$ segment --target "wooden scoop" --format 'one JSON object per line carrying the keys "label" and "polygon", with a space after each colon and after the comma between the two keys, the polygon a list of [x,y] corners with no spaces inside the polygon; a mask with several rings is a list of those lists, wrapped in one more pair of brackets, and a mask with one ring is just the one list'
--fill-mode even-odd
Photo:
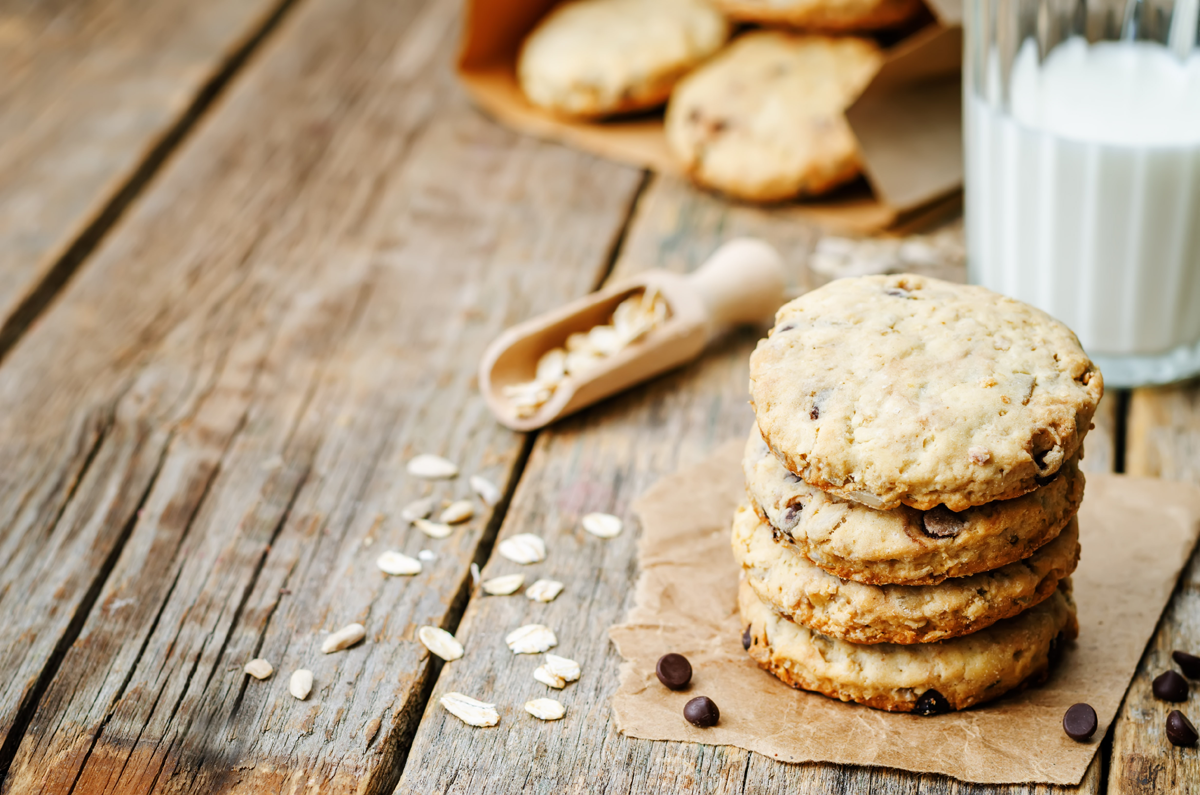
{"label": "wooden scoop", "polygon": [[[720,330],[728,326],[760,322],[770,317],[783,301],[784,271],[782,259],[772,247],[757,239],[741,238],[725,243],[695,272],[685,275],[663,270],[651,270],[506,330],[488,347],[480,366],[479,385],[492,412],[501,423],[517,431],[538,429],[627,388],[694,359]],[[538,361],[548,350],[564,346],[568,335],[610,323],[615,308],[632,293],[656,288],[670,309],[667,321],[580,375],[569,375],[558,384],[551,397],[530,416],[520,417],[503,388],[535,380]]]}

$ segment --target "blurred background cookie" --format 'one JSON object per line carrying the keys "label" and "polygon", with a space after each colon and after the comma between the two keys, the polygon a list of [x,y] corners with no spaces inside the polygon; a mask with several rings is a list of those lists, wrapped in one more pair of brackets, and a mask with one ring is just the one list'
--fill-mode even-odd
{"label": "blurred background cookie", "polygon": [[535,28],[524,43],[517,65],[518,80],[527,98],[536,105],[564,115],[592,118],[652,108],[666,101],[679,78],[720,49],[729,36],[729,22],[706,0],[577,0],[559,5]]}
{"label": "blurred background cookie", "polygon": [[770,25],[783,25],[812,31],[847,32],[877,30],[896,26],[912,19],[922,11],[922,0],[714,0],[717,6],[733,20]]}
{"label": "blurred background cookie", "polygon": [[843,112],[859,95],[883,62],[879,46],[865,39],[799,36],[773,31],[758,31],[740,37],[726,50],[681,81],[672,94],[665,121],[668,144],[695,182],[735,197],[753,201],[772,201],[823,193],[857,177],[861,167],[858,145]]}

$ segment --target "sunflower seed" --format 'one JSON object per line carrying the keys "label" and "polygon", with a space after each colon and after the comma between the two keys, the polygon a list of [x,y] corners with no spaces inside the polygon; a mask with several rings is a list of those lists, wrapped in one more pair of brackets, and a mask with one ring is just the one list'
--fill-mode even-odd
{"label": "sunflower seed", "polygon": [[464,649],[461,643],[450,633],[440,628],[429,626],[423,626],[418,631],[418,637],[422,644],[432,653],[446,661],[453,661],[463,657]]}
{"label": "sunflower seed", "polygon": [[260,658],[255,658],[244,665],[244,672],[259,680],[264,680],[272,676],[274,671],[273,667],[267,660]]}
{"label": "sunflower seed", "polygon": [[398,552],[388,551],[379,556],[376,562],[378,568],[387,574],[397,576],[413,575],[418,574],[422,571],[422,565],[420,561]]}
{"label": "sunflower seed", "polygon": [[585,530],[594,535],[601,538],[613,538],[620,534],[623,528],[623,523],[621,519],[610,514],[600,513],[589,513],[582,518],[582,524]]}
{"label": "sunflower seed", "polygon": [[561,719],[565,714],[565,708],[558,702],[552,699],[544,698],[539,698],[525,703],[525,710],[532,715],[542,720],[549,721]]}
{"label": "sunflower seed", "polygon": [[569,335],[566,340],[565,348],[568,353],[573,353],[581,351],[591,352],[590,340],[587,333],[576,332]]}
{"label": "sunflower seed", "polygon": [[537,624],[530,624],[518,628],[507,635],[505,641],[514,654],[542,653],[557,645],[557,640],[554,632],[548,626]]}
{"label": "sunflower seed", "polygon": [[566,368],[569,375],[578,376],[585,374],[603,363],[603,357],[589,349],[584,350],[579,350],[568,354],[566,362]]}
{"label": "sunflower seed", "polygon": [[545,684],[554,689],[561,689],[565,687],[567,681],[551,672],[544,666],[544,665],[536,668],[533,675],[536,680]]}
{"label": "sunflower seed", "polygon": [[418,518],[413,523],[420,531],[433,538],[438,539],[443,539],[449,536],[452,532],[452,528],[446,524]]}
{"label": "sunflower seed", "polygon": [[421,561],[430,562],[437,560],[437,554],[430,550],[424,549],[418,552],[418,557]]}
{"label": "sunflower seed", "polygon": [[497,486],[487,479],[478,475],[473,475],[469,480],[470,487],[478,495],[485,505],[489,506],[495,506],[500,500],[502,496]]}
{"label": "sunflower seed", "polygon": [[470,501],[466,500],[459,500],[452,503],[446,508],[442,512],[439,517],[440,522],[450,525],[464,522],[472,518],[474,514],[474,509]]}
{"label": "sunflower seed", "polygon": [[563,583],[557,581],[544,579],[539,579],[530,586],[526,592],[526,596],[531,600],[548,603],[554,600],[564,588]]}
{"label": "sunflower seed", "polygon": [[327,636],[322,643],[321,651],[326,654],[342,650],[354,645],[362,640],[365,636],[365,628],[360,623],[352,623]]}
{"label": "sunflower seed", "polygon": [[423,454],[417,456],[408,462],[407,471],[410,475],[428,479],[447,479],[457,477],[459,468],[452,462],[440,456],[429,454]]}
{"label": "sunflower seed", "polygon": [[547,653],[543,667],[551,674],[561,678],[567,682],[573,682],[579,680],[581,673],[580,664],[573,660],[553,654]]}
{"label": "sunflower seed", "polygon": [[417,519],[422,519],[426,518],[431,514],[434,507],[434,501],[433,497],[426,497],[412,502],[402,509],[401,514],[402,518],[411,523]]}
{"label": "sunflower seed", "polygon": [[539,358],[536,368],[536,380],[544,384],[557,384],[566,374],[564,367],[565,363],[566,352],[560,348],[552,348]]}
{"label": "sunflower seed", "polygon": [[313,681],[313,675],[311,671],[304,669],[299,669],[292,674],[289,680],[289,691],[291,695],[300,700],[305,700],[311,692]]}
{"label": "sunflower seed", "polygon": [[485,703],[456,692],[451,692],[444,695],[440,700],[441,705],[448,711],[469,725],[479,727],[488,727],[497,725],[499,721],[499,716],[494,704]]}
{"label": "sunflower seed", "polygon": [[499,553],[508,560],[521,564],[529,564],[539,562],[545,559],[546,551],[544,541],[538,536],[526,533],[522,533],[503,540],[498,546]]}
{"label": "sunflower seed", "polygon": [[588,331],[589,343],[594,350],[604,355],[611,355],[620,351],[623,346],[622,342],[615,328],[610,325],[596,325]]}
{"label": "sunflower seed", "polygon": [[481,587],[484,592],[494,596],[511,595],[521,588],[524,583],[525,578],[523,574],[514,574],[495,577],[483,582]]}
{"label": "sunflower seed", "polygon": [[473,561],[470,565],[470,574],[472,581],[472,588],[478,588],[481,580],[481,573],[478,564]]}

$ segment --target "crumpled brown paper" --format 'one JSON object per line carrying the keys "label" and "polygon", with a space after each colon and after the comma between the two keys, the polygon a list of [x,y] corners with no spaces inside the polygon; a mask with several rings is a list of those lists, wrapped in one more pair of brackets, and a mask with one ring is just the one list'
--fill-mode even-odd
{"label": "crumpled brown paper", "polygon": [[[740,461],[744,441],[725,445],[703,463],[659,481],[634,506],[643,523],[636,603],[625,623],[609,630],[624,662],[614,708],[620,731],[638,738],[734,745],[788,762],[815,761],[888,767],[943,774],[978,783],[1079,784],[1114,715],[1200,529],[1200,489],[1187,484],[1114,475],[1090,474],[1080,519],[1082,558],[1073,579],[1081,631],[1046,684],[968,711],[932,717],[887,713],[792,689],[757,667],[740,646],[742,630],[736,608],[737,566],[730,551],[729,530],[732,513],[745,492]],[[667,651],[685,654],[695,671],[690,688],[680,693],[667,690],[654,677],[655,660]],[[1101,724],[1092,741],[1079,744],[1066,736],[1060,723],[1065,708],[1081,700],[1094,706]],[[710,729],[694,728],[682,718],[683,703],[699,694],[710,696],[722,710],[720,724]]]}

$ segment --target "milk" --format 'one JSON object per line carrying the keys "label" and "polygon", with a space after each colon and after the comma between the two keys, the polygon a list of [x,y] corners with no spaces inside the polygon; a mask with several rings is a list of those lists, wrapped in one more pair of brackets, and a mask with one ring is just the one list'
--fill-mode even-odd
{"label": "milk", "polygon": [[[1161,44],[1129,41],[1089,43],[1070,38],[1053,49],[1039,65],[1035,42],[1026,40],[1010,71],[1010,114],[1001,110],[1001,88],[994,80],[983,87],[984,97],[969,91],[966,99],[968,260],[971,280],[1042,308],[1072,327],[1090,354],[1118,356],[1163,354],[1175,350],[1176,370],[1200,367],[1200,148],[1200,56],[1193,52],[1185,62]],[[1114,386],[1137,376],[1110,378]]]}

